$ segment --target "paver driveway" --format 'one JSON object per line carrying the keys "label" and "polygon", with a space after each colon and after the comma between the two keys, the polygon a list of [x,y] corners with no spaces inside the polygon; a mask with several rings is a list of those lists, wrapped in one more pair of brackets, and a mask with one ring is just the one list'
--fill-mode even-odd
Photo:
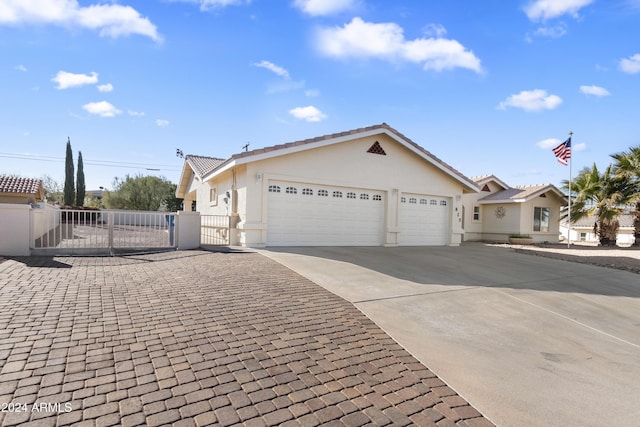
{"label": "paver driveway", "polygon": [[106,425],[268,425],[392,425],[486,426],[490,423],[351,304],[270,259],[256,253],[218,253],[193,251],[117,257],[18,258],[0,263],[0,422],[1,426]]}

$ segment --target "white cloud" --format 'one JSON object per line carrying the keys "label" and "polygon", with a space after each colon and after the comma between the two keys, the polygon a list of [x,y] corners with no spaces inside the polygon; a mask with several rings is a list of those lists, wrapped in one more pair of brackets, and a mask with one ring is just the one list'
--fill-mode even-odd
{"label": "white cloud", "polygon": [[308,122],[318,122],[328,117],[317,108],[313,106],[307,106],[305,107],[297,107],[289,110],[289,114],[298,119],[307,121]]}
{"label": "white cloud", "polygon": [[127,112],[130,116],[137,117],[141,117],[145,115],[145,113],[143,112],[139,112],[131,110],[128,110]]}
{"label": "white cloud", "polygon": [[640,54],[635,54],[628,58],[621,59],[619,64],[622,71],[626,73],[633,74],[640,73]]}
{"label": "white cloud", "polygon": [[294,0],[293,6],[305,13],[312,16],[320,16],[333,14],[352,9],[356,4],[356,0]]}
{"label": "white cloud", "polygon": [[110,103],[106,101],[99,102],[93,102],[85,104],[82,108],[91,114],[97,115],[103,117],[114,117],[117,115],[121,114],[121,110],[118,109]]}
{"label": "white cloud", "polygon": [[108,84],[98,85],[97,88],[100,92],[110,92],[114,89],[112,84],[110,83],[106,83]]}
{"label": "white cloud", "polygon": [[562,99],[556,95],[549,95],[546,90],[538,89],[528,91],[522,91],[518,94],[512,95],[510,96],[499,104],[498,109],[504,110],[509,107],[520,108],[526,111],[532,111],[549,110],[554,109],[562,103]]}
{"label": "white cloud", "polygon": [[319,50],[326,55],[338,58],[354,57],[363,58],[376,58],[389,61],[405,61],[422,64],[424,69],[439,71],[456,68],[466,68],[481,74],[482,70],[480,61],[473,53],[455,40],[440,38],[420,38],[412,40],[405,40],[402,27],[394,23],[372,23],[364,22],[361,18],[357,17],[343,27],[325,28],[319,30],[317,36],[317,42]]}
{"label": "white cloud", "polygon": [[427,24],[423,29],[423,33],[428,36],[431,36],[440,37],[444,36],[447,32],[446,28],[443,25],[435,23],[430,23],[432,24]]}
{"label": "white cloud", "polygon": [[589,95],[591,95],[600,97],[605,96],[609,96],[610,92],[606,89],[605,88],[593,85],[584,85],[580,86],[580,92]]}
{"label": "white cloud", "polygon": [[531,21],[542,21],[555,18],[567,14],[577,18],[579,10],[591,4],[594,0],[535,0],[523,9]]}
{"label": "white cloud", "polygon": [[156,41],[162,41],[156,26],[131,7],[117,4],[98,4],[86,6],[80,6],[77,0],[3,0],[0,6],[0,24],[10,24],[14,25],[27,24],[48,24],[66,27],[79,27],[98,31],[101,36],[117,37],[135,34],[146,36]]}
{"label": "white cloud", "polygon": [[50,80],[58,84],[56,88],[60,90],[75,87],[91,84],[96,84],[98,81],[98,74],[92,71],[90,75],[84,74],[76,74],[63,71],[59,71],[54,78]]}
{"label": "white cloud", "polygon": [[23,65],[21,64],[15,67],[15,69],[19,71],[26,72],[29,70]]}
{"label": "white cloud", "polygon": [[535,36],[544,37],[555,38],[559,38],[563,36],[567,33],[567,27],[565,23],[560,23],[553,26],[546,26],[537,28],[534,33]]}
{"label": "white cloud", "polygon": [[156,121],[156,125],[160,127],[166,127],[171,123],[167,120],[161,119],[157,119]]}
{"label": "white cloud", "polygon": [[234,6],[238,5],[249,4],[252,0],[169,0],[172,1],[182,2],[189,3],[198,4],[201,11],[206,11],[218,9],[223,8],[229,6]]}
{"label": "white cloud", "polygon": [[277,75],[286,79],[290,79],[290,76],[288,71],[282,67],[279,66],[269,61],[264,60],[260,62],[253,64],[254,66],[264,68],[271,71]]}

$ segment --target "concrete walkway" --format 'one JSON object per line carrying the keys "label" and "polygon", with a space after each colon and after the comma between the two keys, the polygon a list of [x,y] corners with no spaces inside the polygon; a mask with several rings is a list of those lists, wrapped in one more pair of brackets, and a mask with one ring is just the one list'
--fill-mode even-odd
{"label": "concrete walkway", "polygon": [[351,304],[287,268],[257,253],[192,251],[116,257],[15,258],[0,263],[0,426],[127,426],[144,425],[203,426],[207,425],[286,426],[317,426],[407,425],[485,427],[493,425]]}
{"label": "concrete walkway", "polygon": [[633,273],[515,253],[512,249],[465,243],[460,247],[414,248],[273,248],[261,252],[351,302],[489,419],[499,426],[639,426],[640,420],[640,276]]}

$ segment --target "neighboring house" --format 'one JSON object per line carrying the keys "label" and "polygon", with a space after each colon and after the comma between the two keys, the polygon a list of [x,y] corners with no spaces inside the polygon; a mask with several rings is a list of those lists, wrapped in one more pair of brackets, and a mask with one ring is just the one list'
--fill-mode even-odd
{"label": "neighboring house", "polygon": [[31,204],[41,201],[45,199],[42,179],[37,179],[9,176],[0,176],[0,203],[21,204]]}
{"label": "neighboring house", "polygon": [[396,130],[384,124],[238,153],[227,159],[187,155],[175,196],[184,199],[185,210],[190,210],[194,201],[196,210],[204,214],[230,215],[236,232],[230,243],[251,247],[292,245],[305,246],[337,245],[350,246],[457,245],[461,243],[464,232],[462,225],[462,195],[478,193],[475,183]]}
{"label": "neighboring house", "polygon": [[[571,224],[571,242],[599,243],[598,235],[593,231],[597,220],[595,215],[590,215],[584,217],[577,221]],[[632,214],[623,214],[618,217],[619,225],[616,244],[622,246],[632,245],[635,241],[634,234],[634,218]],[[560,225],[560,231],[563,239],[567,240],[567,228],[568,224],[566,220],[563,220]]]}
{"label": "neighboring house", "polygon": [[471,178],[479,188],[481,192],[463,196],[465,240],[506,241],[511,234],[530,235],[535,242],[558,242],[560,233],[559,228],[561,207],[567,204],[565,196],[558,188],[551,184],[511,187],[493,175]]}

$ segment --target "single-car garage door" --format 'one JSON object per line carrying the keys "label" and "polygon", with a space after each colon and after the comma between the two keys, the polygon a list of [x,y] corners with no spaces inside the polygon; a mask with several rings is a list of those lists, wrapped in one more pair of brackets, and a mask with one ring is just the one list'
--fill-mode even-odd
{"label": "single-car garage door", "polygon": [[385,204],[383,192],[363,189],[277,181],[270,181],[268,187],[268,213],[267,246],[378,246],[382,244],[383,238]]}
{"label": "single-car garage door", "polygon": [[409,246],[414,245],[418,246],[423,245],[448,245],[450,242],[450,229],[449,225],[450,211],[450,204],[449,199],[436,196],[402,193],[400,203],[400,234],[399,241],[400,245]]}

